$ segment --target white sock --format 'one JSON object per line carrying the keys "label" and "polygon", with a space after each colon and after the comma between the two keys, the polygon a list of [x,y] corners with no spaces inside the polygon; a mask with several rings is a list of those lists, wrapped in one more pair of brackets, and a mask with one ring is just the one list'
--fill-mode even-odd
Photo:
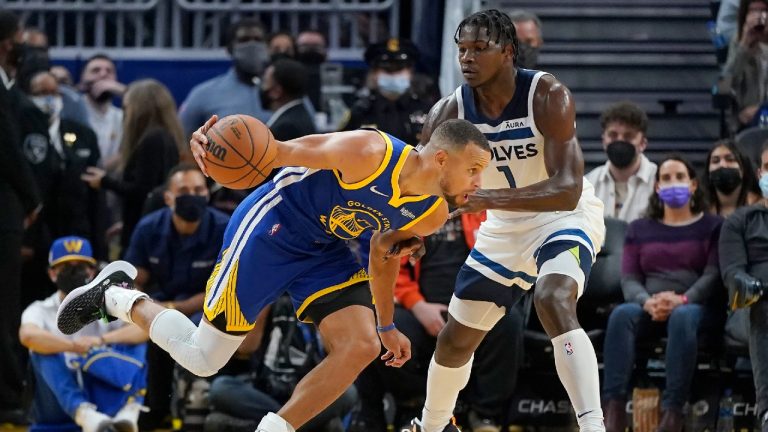
{"label": "white sock", "polygon": [[582,432],[604,431],[603,418],[600,401],[598,367],[594,348],[584,329],[578,328],[565,333],[552,339],[556,369],[559,377],[568,394],[577,416],[578,423]]}
{"label": "white sock", "polygon": [[283,418],[276,414],[271,412],[264,416],[256,429],[256,432],[295,432],[294,428],[289,424]]}
{"label": "white sock", "polygon": [[136,301],[143,298],[148,299],[148,295],[138,290],[122,288],[123,287],[112,286],[105,291],[105,304],[108,314],[129,323],[133,323],[130,317],[130,311]]}
{"label": "white sock", "polygon": [[427,388],[425,404],[422,415],[422,432],[441,432],[449,422],[453,414],[459,392],[466,386],[470,377],[474,354],[465,365],[457,368],[446,367],[438,364],[433,355],[428,371]]}

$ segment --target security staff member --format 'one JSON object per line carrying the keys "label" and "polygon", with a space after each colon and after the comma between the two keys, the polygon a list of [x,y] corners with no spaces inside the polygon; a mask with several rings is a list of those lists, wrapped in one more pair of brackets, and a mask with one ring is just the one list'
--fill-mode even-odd
{"label": "security staff member", "polygon": [[54,76],[48,71],[41,71],[31,75],[28,80],[29,98],[48,119],[48,137],[51,144],[50,153],[58,167],[57,171],[49,173],[54,184],[48,208],[52,211],[47,225],[53,238],[71,234],[91,239],[93,246],[94,257],[98,260],[106,260],[107,254],[105,238],[106,224],[106,203],[103,191],[91,188],[79,178],[87,166],[96,166],[101,157],[96,134],[90,127],[61,117],[64,104],[59,85]]}
{"label": "security staff member", "polygon": [[365,61],[371,68],[369,79],[370,95],[362,97],[351,108],[348,123],[341,129],[351,130],[363,127],[372,127],[383,130],[402,139],[409,144],[417,145],[426,115],[430,108],[430,104],[419,97],[413,88],[414,71],[413,66],[418,57],[418,50],[410,41],[394,39],[370,45],[365,53]]}

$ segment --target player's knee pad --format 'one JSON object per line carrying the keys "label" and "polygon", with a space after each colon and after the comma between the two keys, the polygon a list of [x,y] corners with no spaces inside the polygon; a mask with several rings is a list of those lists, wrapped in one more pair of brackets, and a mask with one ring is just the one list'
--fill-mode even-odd
{"label": "player's knee pad", "polygon": [[196,375],[203,377],[211,376],[224,366],[238,348],[245,337],[225,334],[202,320],[198,327],[183,314],[176,310],[167,309],[157,315],[150,326],[150,337],[159,346],[170,354],[173,359],[183,367]]}

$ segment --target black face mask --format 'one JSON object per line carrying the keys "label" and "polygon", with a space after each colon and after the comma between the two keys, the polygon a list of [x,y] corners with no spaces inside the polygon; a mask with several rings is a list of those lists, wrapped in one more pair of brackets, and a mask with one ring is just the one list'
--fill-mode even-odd
{"label": "black face mask", "polygon": [[729,194],[732,192],[741,184],[742,178],[741,174],[738,168],[728,168],[722,167],[710,172],[710,180],[715,189],[724,194]]}
{"label": "black face mask", "polygon": [[307,65],[318,65],[325,62],[326,57],[325,53],[320,51],[317,49],[308,49],[299,52],[297,56],[297,60]]}
{"label": "black face mask", "polygon": [[628,167],[634,161],[637,154],[636,148],[633,144],[626,141],[617,140],[619,141],[614,141],[608,144],[606,150],[607,156],[609,160],[615,167],[620,169]]}
{"label": "black face mask", "polygon": [[517,66],[527,69],[535,68],[538,62],[539,48],[530,45],[525,43],[519,43],[518,50],[519,48],[519,52],[517,60]]}
{"label": "black face mask", "polygon": [[208,202],[208,198],[206,196],[192,195],[180,195],[176,197],[175,202],[174,213],[187,222],[196,222],[200,220],[204,212]]}
{"label": "black face mask", "polygon": [[279,60],[288,59],[293,59],[294,57],[286,52],[278,52],[271,54],[270,59],[271,63],[275,63]]}
{"label": "black face mask", "polygon": [[81,264],[74,265],[70,264],[71,265],[64,265],[58,272],[56,278],[56,285],[58,289],[67,294],[77,288],[87,284],[91,279],[87,265]]}

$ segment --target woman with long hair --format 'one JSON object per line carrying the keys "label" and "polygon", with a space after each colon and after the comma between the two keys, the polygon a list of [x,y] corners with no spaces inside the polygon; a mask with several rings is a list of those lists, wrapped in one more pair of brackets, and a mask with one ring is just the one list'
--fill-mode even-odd
{"label": "woman with long hair", "polygon": [[96,167],[89,167],[81,178],[95,189],[102,188],[112,191],[122,198],[122,217],[121,246],[124,252],[128,244],[132,233],[141,216],[144,202],[148,194],[157,186],[163,184],[170,169],[179,162],[180,156],[188,153],[181,125],[176,113],[176,104],[167,88],[157,80],[145,79],[131,83],[123,99],[124,117],[120,164],[122,175],[118,178],[107,176],[105,171]]}
{"label": "woman with long hair", "polygon": [[696,362],[699,328],[722,325],[724,312],[717,294],[722,292],[718,267],[718,241],[722,218],[707,212],[707,205],[692,165],[681,157],[671,156],[660,162],[656,177],[655,193],[649,199],[649,216],[633,221],[628,228],[622,263],[622,286],[625,302],[614,309],[609,318],[604,347],[604,366],[603,397],[606,403],[605,422],[607,432],[624,431],[626,416],[624,410],[635,359],[636,340],[640,337],[658,337],[665,334],[668,338],[666,350],[666,385],[662,400],[662,416],[658,430],[668,432],[681,432],[683,424],[682,409],[689,397]]}
{"label": "woman with long hair", "polygon": [[708,200],[710,212],[726,218],[738,208],[745,205],[750,205],[760,200],[761,196],[754,171],[751,162],[738,149],[733,141],[729,139],[725,139],[716,142],[706,157],[705,170],[701,183]]}

